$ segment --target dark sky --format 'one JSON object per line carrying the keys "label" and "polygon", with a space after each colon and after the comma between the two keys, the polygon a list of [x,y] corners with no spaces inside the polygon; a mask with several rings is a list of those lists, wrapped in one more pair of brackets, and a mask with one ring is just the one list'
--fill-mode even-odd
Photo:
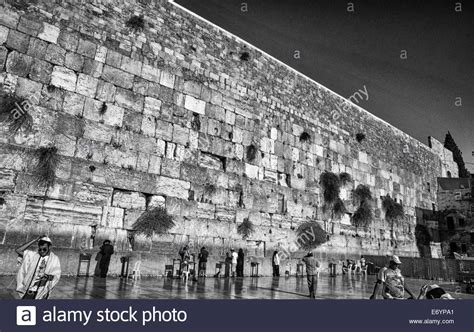
{"label": "dark sky", "polygon": [[[474,1],[370,0],[359,1],[323,0],[289,0],[285,1],[267,0],[177,0],[176,2],[252,44],[343,96],[348,97],[359,89],[367,88],[369,99],[359,102],[360,106],[427,144],[427,136],[433,136],[443,142],[445,133],[449,130],[462,151],[465,162],[474,162],[472,155],[474,146]],[[347,12],[348,1],[354,3],[355,13]],[[455,2],[462,2],[462,12],[455,12]],[[295,50],[301,51],[301,58],[296,60],[293,56]],[[462,107],[455,106],[456,97],[462,98]],[[407,60],[400,59],[402,49],[407,51]],[[247,5],[248,12],[240,11],[244,1]],[[470,169],[474,170],[474,164],[466,164]]]}

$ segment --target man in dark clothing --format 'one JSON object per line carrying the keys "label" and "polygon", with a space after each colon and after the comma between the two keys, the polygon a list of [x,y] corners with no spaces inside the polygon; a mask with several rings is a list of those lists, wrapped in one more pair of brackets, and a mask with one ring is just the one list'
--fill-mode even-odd
{"label": "man in dark clothing", "polygon": [[100,248],[100,252],[101,256],[99,264],[100,272],[100,277],[102,278],[106,278],[110,262],[111,257],[114,252],[114,248],[109,240],[105,240]]}
{"label": "man in dark clothing", "polygon": [[198,276],[201,277],[206,277],[206,269],[207,261],[209,254],[209,253],[205,247],[202,247],[198,256],[199,261],[198,272]]}
{"label": "man in dark clothing", "polygon": [[237,277],[244,277],[244,272],[243,274],[244,266],[244,252],[242,248],[240,248],[238,252],[237,265]]}
{"label": "man in dark clothing", "polygon": [[307,264],[306,265],[307,278],[308,286],[310,294],[309,297],[311,298],[315,298],[315,281],[316,283],[315,277],[317,274],[317,270],[319,267],[319,262],[313,257],[313,253],[312,252],[308,252],[308,254],[302,258],[303,263]]}

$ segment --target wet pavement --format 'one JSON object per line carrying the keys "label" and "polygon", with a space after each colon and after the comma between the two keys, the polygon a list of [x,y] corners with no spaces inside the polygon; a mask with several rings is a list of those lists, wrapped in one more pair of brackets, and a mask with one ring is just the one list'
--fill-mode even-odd
{"label": "wet pavement", "polygon": [[[172,279],[161,277],[149,277],[136,281],[111,277],[104,279],[92,277],[62,277],[51,296],[54,299],[303,299],[308,298],[308,291],[306,278],[284,277],[277,278],[267,277],[254,278],[250,277],[240,278],[201,278],[197,281],[184,281],[180,279]],[[321,275],[317,281],[316,295],[317,299],[368,299],[372,292],[375,280],[375,276],[341,275],[332,278],[327,275]],[[474,299],[474,295],[459,292],[465,290],[465,286],[455,283],[437,282],[425,280],[406,278],[407,285],[416,296],[421,286],[426,283],[436,283],[452,294],[455,298]],[[13,299],[16,295],[14,290],[16,283],[15,276],[0,276],[0,299]]]}

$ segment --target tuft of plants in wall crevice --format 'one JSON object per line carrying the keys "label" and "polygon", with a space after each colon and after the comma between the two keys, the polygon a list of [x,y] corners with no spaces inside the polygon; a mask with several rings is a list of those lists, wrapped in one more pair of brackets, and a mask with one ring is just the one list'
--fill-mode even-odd
{"label": "tuft of plants in wall crevice", "polygon": [[297,235],[297,244],[301,249],[306,250],[311,250],[316,248],[328,241],[328,234],[318,223],[313,221],[309,221],[304,223],[300,225],[296,231]]}
{"label": "tuft of plants in wall crevice", "polygon": [[242,236],[243,239],[248,239],[250,236],[254,231],[254,227],[253,223],[248,219],[250,218],[245,218],[241,224],[239,226],[238,224],[237,230],[238,234]]}
{"label": "tuft of plants in wall crevice", "polygon": [[340,191],[340,181],[339,177],[335,174],[331,172],[325,171],[320,176],[320,183],[322,187],[323,191],[323,197],[326,205],[333,205],[339,197]]}
{"label": "tuft of plants in wall crevice", "polygon": [[340,219],[346,214],[347,210],[342,199],[338,198],[337,199],[333,205],[333,207],[332,209],[333,215],[336,219]]}
{"label": "tuft of plants in wall crevice", "polygon": [[7,126],[8,133],[12,136],[16,134],[22,129],[25,133],[31,132],[33,125],[33,119],[32,117],[25,108],[25,103],[29,103],[26,99],[19,97],[14,94],[6,93],[2,93],[0,96],[0,123],[6,124]]}
{"label": "tuft of plants in wall crevice", "polygon": [[33,175],[35,179],[38,186],[42,186],[49,187],[53,185],[55,181],[55,174],[58,167],[60,163],[60,157],[58,153],[58,149],[54,146],[50,146],[46,147],[41,147],[33,151],[34,156],[37,161],[33,171]]}
{"label": "tuft of plants in wall crevice", "polygon": [[346,172],[343,172],[339,174],[340,185],[344,186],[351,182],[352,180],[352,178],[350,174]]}
{"label": "tuft of plants in wall crevice", "polygon": [[301,134],[299,138],[299,141],[302,143],[310,142],[311,138],[310,134],[306,132],[305,132],[301,133]]}
{"label": "tuft of plants in wall crevice", "polygon": [[355,137],[357,141],[357,142],[362,143],[362,142],[366,137],[367,136],[363,133],[357,133]]}
{"label": "tuft of plants in wall crevice", "polygon": [[248,61],[250,60],[250,56],[249,52],[245,51],[241,53],[240,56],[240,60],[243,61]]}
{"label": "tuft of plants in wall crevice", "polygon": [[142,15],[134,15],[129,18],[130,19],[126,22],[126,26],[137,32],[139,32],[143,31],[145,27],[145,23],[144,16]]}
{"label": "tuft of plants in wall crevice", "polygon": [[387,196],[383,197],[382,200],[382,206],[385,211],[385,218],[391,222],[395,222],[400,219],[404,217],[404,209],[402,205],[394,200],[393,197],[392,199],[388,193]]}
{"label": "tuft of plants in wall crevice", "polygon": [[146,237],[150,238],[156,233],[165,233],[171,229],[175,224],[172,217],[167,212],[165,208],[160,206],[154,208],[150,210],[145,211],[137,220],[133,225],[133,229],[136,233],[145,235]]}
{"label": "tuft of plants in wall crevice", "polygon": [[371,204],[372,198],[372,194],[368,186],[360,184],[353,192],[353,196],[359,205],[357,209],[352,216],[351,223],[357,228],[366,228],[372,221],[374,216]]}
{"label": "tuft of plants in wall crevice", "polygon": [[247,146],[246,151],[246,158],[248,162],[252,162],[255,160],[257,153],[257,148],[254,144],[250,144],[252,145]]}

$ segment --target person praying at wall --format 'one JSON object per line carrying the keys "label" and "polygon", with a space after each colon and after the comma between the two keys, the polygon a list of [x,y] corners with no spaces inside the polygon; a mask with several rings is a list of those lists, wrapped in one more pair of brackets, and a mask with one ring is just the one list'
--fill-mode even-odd
{"label": "person praying at wall", "polygon": [[312,252],[308,252],[308,254],[302,258],[302,262],[305,263],[306,267],[307,277],[307,281],[310,295],[309,296],[309,297],[314,299],[315,297],[315,285],[317,276],[317,272],[319,267],[319,263],[314,257]]}
{"label": "person praying at wall", "polygon": [[179,276],[181,276],[183,270],[187,270],[186,271],[189,269],[189,265],[188,263],[190,260],[191,256],[188,245],[186,245],[179,250],[179,254],[181,261],[179,273]]}
{"label": "person praying at wall", "polygon": [[244,267],[244,252],[242,248],[240,248],[238,252],[237,265],[237,277],[243,277],[244,275],[244,271],[243,273]]}
{"label": "person praying at wall", "polygon": [[100,248],[100,253],[101,257],[99,262],[100,276],[102,278],[106,278],[108,271],[111,258],[111,257],[114,252],[114,248],[110,240],[105,240]]}
{"label": "person praying at wall", "polygon": [[274,251],[272,258],[273,276],[274,277],[279,277],[280,275],[279,271],[280,263],[280,258],[278,254],[278,251]]}
{"label": "person praying at wall", "polygon": [[207,261],[209,254],[209,253],[205,247],[203,246],[200,251],[199,255],[198,256],[199,265],[198,266],[198,276],[201,277],[206,277],[206,269]]}
{"label": "person praying at wall", "polygon": [[[61,274],[60,260],[51,250],[52,242],[50,238],[45,235],[40,236],[40,237],[26,243],[15,250],[22,259],[20,268],[17,274],[17,292],[22,299],[45,299],[49,298],[51,292],[56,285],[60,278]],[[37,252],[27,249],[36,241],[38,245]]]}
{"label": "person praying at wall", "polygon": [[232,257],[231,266],[231,275],[233,279],[236,275],[236,271],[238,258],[238,255],[232,247],[231,252],[231,259]]}

